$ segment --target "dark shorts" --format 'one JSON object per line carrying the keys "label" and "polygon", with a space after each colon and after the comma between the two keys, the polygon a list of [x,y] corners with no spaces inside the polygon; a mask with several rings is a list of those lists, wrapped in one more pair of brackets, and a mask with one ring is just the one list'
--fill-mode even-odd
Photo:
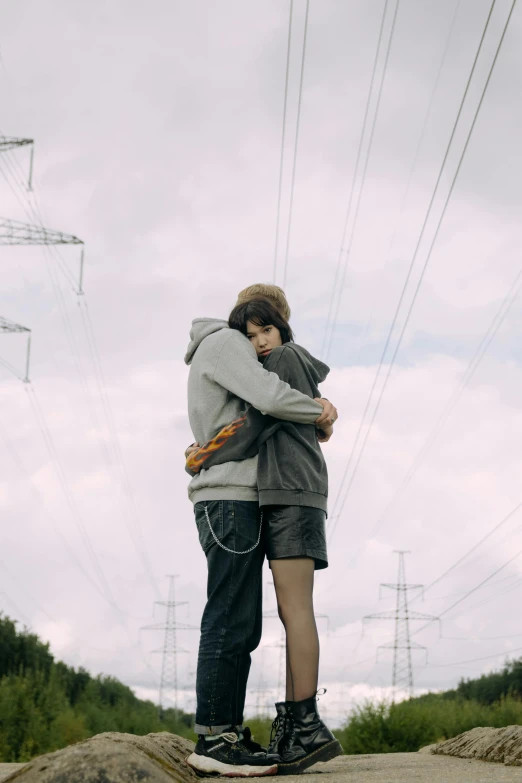
{"label": "dark shorts", "polygon": [[309,557],[315,560],[315,570],[328,568],[325,529],[326,514],[323,510],[306,506],[294,506],[272,505],[262,507],[263,519],[263,537],[267,560],[301,557]]}

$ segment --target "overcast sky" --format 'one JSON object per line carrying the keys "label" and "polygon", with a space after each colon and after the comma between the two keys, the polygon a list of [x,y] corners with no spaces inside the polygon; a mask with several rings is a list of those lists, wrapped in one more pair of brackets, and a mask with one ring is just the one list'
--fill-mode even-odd
{"label": "overcast sky", "polygon": [[[165,617],[153,601],[167,598],[168,574],[177,574],[178,621],[198,625],[204,603],[206,572],[187,495],[182,451],[192,439],[186,413],[186,368],[183,361],[191,320],[199,316],[226,317],[241,287],[273,278],[289,4],[280,0],[169,1],[6,0],[1,7],[0,134],[35,139],[34,194],[27,194],[28,148],[0,156],[0,216],[35,224],[37,209],[46,226],[85,240],[84,299],[76,296],[80,248],[2,247],[0,315],[33,330],[30,386],[0,366],[0,610],[30,626],[69,664],[117,676],[143,697],[157,698],[162,634],[138,630]],[[329,312],[337,311],[328,358],[332,370],[322,392],[340,409],[335,436],[326,447],[333,509],[348,464],[349,492],[330,522],[330,569],[318,574],[316,592],[322,639],[321,684],[329,689],[321,704],[335,724],[355,700],[390,693],[392,652],[375,652],[393,637],[392,622],[372,622],[361,639],[362,616],[394,608],[395,594],[379,599],[379,583],[397,579],[397,549],[412,550],[406,559],[408,581],[431,585],[521,503],[522,429],[521,299],[507,300],[505,319],[500,309],[520,270],[522,10],[516,7],[386,388],[360,460],[364,427],[349,461],[390,326],[417,244],[420,248],[368,416],[383,385],[512,2],[498,0],[425,232],[421,230],[491,3],[484,0],[400,0],[364,182],[362,174],[395,2],[389,2],[360,166],[356,172],[357,153],[384,4],[381,0],[311,0],[310,6],[286,284],[298,341],[322,357]],[[444,615],[441,637],[435,624],[414,637],[430,654],[414,653],[416,690],[446,688],[499,666],[522,645],[519,617],[522,560],[522,509],[412,606],[417,611],[438,615],[515,557],[483,586]],[[305,10],[305,0],[295,0],[276,282],[284,276]],[[263,678],[272,702],[277,694],[279,624],[269,618],[252,673],[252,692]],[[197,630],[179,633],[180,703],[192,708]],[[0,333],[0,358],[24,370],[25,336]],[[471,378],[468,368],[489,328],[502,320]],[[430,449],[415,463],[449,403],[456,400]],[[333,285],[340,249],[345,287]],[[266,569],[266,612],[275,609]],[[353,182],[354,192],[344,243],[343,230]],[[97,347],[88,341],[88,311]]]}

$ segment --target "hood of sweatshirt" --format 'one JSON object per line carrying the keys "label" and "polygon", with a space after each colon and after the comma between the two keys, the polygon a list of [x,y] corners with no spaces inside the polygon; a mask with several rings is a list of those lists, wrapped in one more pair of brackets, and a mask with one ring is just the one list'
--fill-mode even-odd
{"label": "hood of sweatshirt", "polygon": [[193,320],[190,335],[190,340],[184,360],[187,365],[191,363],[197,349],[203,340],[210,335],[223,329],[229,329],[228,324],[226,320],[211,318],[198,318]]}
{"label": "hood of sweatshirt", "polygon": [[[304,347],[292,342],[284,343],[284,348],[290,349],[297,353],[304,368],[312,382],[317,386],[320,383],[324,381],[330,372],[330,368],[324,363],[310,354]],[[260,357],[262,362],[266,357]]]}

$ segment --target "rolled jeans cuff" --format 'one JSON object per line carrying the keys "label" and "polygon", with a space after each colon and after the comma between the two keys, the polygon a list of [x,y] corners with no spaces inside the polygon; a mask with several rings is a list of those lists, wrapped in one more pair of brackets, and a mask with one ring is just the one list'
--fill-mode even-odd
{"label": "rolled jeans cuff", "polygon": [[221,734],[228,730],[232,729],[231,728],[230,724],[225,725],[221,726],[211,726],[211,727],[195,724],[194,727],[194,732],[199,735],[211,735],[213,736]]}

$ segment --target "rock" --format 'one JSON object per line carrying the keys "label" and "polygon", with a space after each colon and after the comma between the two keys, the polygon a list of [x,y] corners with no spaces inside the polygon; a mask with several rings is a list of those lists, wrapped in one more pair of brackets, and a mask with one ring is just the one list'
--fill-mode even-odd
{"label": "rock", "polygon": [[434,743],[423,747],[419,749],[418,753],[432,753],[437,746],[437,743]]}
{"label": "rock", "polygon": [[462,758],[504,763],[507,766],[522,766],[522,726],[513,725],[504,728],[478,727],[463,733],[454,738],[436,745],[432,752],[435,754],[456,756]]}
{"label": "rock", "polygon": [[193,770],[184,761],[194,748],[194,743],[171,733],[163,732],[142,736],[113,732],[107,732],[55,752],[38,757],[6,778],[4,782],[29,783],[136,783],[141,780],[147,783],[170,783],[174,780],[180,783],[193,783],[199,780]]}

